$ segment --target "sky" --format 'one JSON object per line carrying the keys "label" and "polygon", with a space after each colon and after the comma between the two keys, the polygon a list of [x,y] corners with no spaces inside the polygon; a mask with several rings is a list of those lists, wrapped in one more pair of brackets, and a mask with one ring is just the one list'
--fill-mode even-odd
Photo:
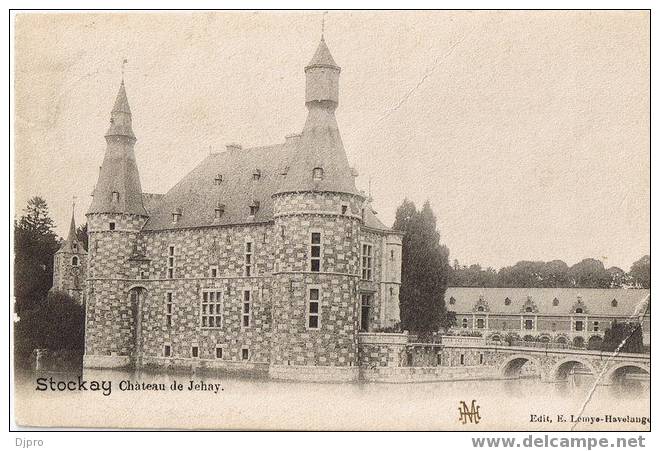
{"label": "sky", "polygon": [[[627,271],[635,260],[650,252],[649,13],[642,11],[507,12],[469,11],[401,12],[330,12],[325,15],[325,40],[341,70],[340,104],[336,114],[348,159],[358,172],[358,187],[371,191],[378,217],[389,226],[404,197],[421,206],[427,199],[436,213],[442,242],[449,247],[451,261],[499,268],[523,260],[564,260],[570,265],[590,256]],[[303,70],[320,42],[322,11],[297,12],[18,14],[14,26],[14,198],[18,216],[29,198],[38,194],[46,199],[60,236],[67,232],[74,195],[77,223],[82,223],[105,151],[104,136],[122,75],[122,60],[127,59],[124,76],[137,140],[135,151],[144,192],[164,193],[213,151],[220,151],[231,141],[247,147],[280,143],[287,134],[301,132],[305,118]]]}

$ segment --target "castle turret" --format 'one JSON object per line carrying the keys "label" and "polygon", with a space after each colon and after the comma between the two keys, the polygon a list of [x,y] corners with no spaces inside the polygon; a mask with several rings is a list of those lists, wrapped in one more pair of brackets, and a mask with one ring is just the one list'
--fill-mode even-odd
{"label": "castle turret", "polygon": [[107,145],[98,180],[93,193],[93,200],[87,213],[89,240],[89,256],[87,317],[85,340],[85,367],[114,367],[134,364],[138,352],[140,313],[144,295],[144,289],[135,289],[133,281],[138,279],[136,265],[130,260],[137,247],[141,230],[148,218],[143,202],[139,174],[134,151],[136,138],[132,128],[132,117],[123,79],[111,115],[109,128],[105,136]]}
{"label": "castle turret", "polygon": [[[335,380],[354,380],[357,376],[357,366],[359,240],[364,198],[357,190],[340,135],[334,113],[338,103],[338,85],[340,69],[322,38],[314,57],[306,68],[306,103],[308,114],[301,136],[295,142],[295,149],[288,164],[289,169],[277,192],[273,195],[275,227],[277,239],[276,263],[273,278],[273,344],[271,358],[271,376],[287,378],[305,377],[317,380],[326,377]],[[316,375],[310,373],[314,367],[321,367]]]}
{"label": "castle turret", "polygon": [[53,290],[65,292],[80,302],[84,302],[84,284],[86,275],[87,263],[87,253],[83,247],[83,243],[78,240],[76,232],[75,215],[75,205],[74,205],[68,234],[66,239],[61,245],[54,257],[53,286]]}

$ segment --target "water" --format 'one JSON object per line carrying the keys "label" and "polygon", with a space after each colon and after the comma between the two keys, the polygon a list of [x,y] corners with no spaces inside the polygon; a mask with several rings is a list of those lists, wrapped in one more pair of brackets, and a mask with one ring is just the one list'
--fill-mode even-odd
{"label": "water", "polygon": [[[15,404],[16,419],[19,424],[46,427],[139,428],[248,429],[415,430],[567,430],[573,426],[568,418],[579,413],[593,385],[593,376],[573,375],[566,383],[546,384],[532,378],[514,380],[466,381],[402,384],[355,383],[347,384],[284,382],[258,378],[193,374],[138,373],[100,370],[84,370],[84,380],[112,381],[112,393],[105,397],[101,391],[37,391],[37,377],[51,377],[56,381],[77,381],[77,374],[51,373],[22,373],[16,377]],[[610,430],[649,431],[649,423],[608,423],[603,421],[605,415],[625,417],[650,417],[650,395],[649,380],[626,380],[621,386],[596,386],[582,415],[583,419],[598,417],[601,422],[591,424],[584,422],[577,423],[575,430]],[[479,408],[481,418],[478,424],[459,422],[459,403],[464,400],[469,406],[474,398]],[[166,385],[166,391],[120,391],[119,384],[122,380]],[[191,380],[222,386],[218,392],[187,390]],[[531,415],[546,415],[552,422],[531,422]],[[174,381],[183,385],[184,391],[174,391],[169,389]],[[568,422],[557,422],[557,415],[563,415]]]}

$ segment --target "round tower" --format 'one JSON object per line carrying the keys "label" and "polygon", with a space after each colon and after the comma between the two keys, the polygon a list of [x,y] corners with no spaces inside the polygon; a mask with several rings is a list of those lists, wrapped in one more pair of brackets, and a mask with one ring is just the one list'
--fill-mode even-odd
{"label": "round tower", "polygon": [[358,375],[357,358],[359,242],[364,197],[357,191],[340,136],[334,112],[338,104],[338,79],[340,71],[322,38],[315,55],[305,69],[307,120],[289,164],[289,169],[278,191],[273,195],[275,232],[277,237],[274,273],[272,347],[270,373],[272,377],[319,380],[355,380]]}
{"label": "round tower", "polygon": [[137,352],[136,345],[138,341],[139,325],[137,314],[140,310],[144,290],[132,290],[132,279],[137,279],[129,260],[135,248],[140,231],[148,218],[143,203],[141,186],[134,151],[136,138],[132,128],[132,117],[123,79],[111,115],[109,128],[105,136],[107,145],[103,162],[93,194],[93,199],[87,215],[89,239],[88,247],[89,261],[84,364],[88,367],[111,367],[128,366],[134,362]]}

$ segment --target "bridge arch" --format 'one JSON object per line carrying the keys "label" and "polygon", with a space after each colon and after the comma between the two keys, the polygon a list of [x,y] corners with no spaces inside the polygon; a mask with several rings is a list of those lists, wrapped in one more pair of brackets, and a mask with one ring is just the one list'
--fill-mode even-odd
{"label": "bridge arch", "polygon": [[548,373],[548,381],[558,381],[565,380],[567,377],[569,372],[577,366],[581,365],[588,369],[591,373],[593,375],[597,377],[599,373],[589,361],[575,356],[570,356],[560,360],[554,364]]}
{"label": "bridge arch", "polygon": [[619,382],[621,378],[627,374],[636,373],[644,373],[650,375],[650,368],[643,364],[632,362],[619,362],[610,367],[605,374],[602,381],[603,384],[610,385]]}
{"label": "bridge arch", "polygon": [[522,367],[529,362],[533,362],[538,373],[541,368],[539,360],[531,355],[525,354],[515,354],[513,355],[507,356],[506,360],[501,364],[498,373],[501,377],[509,379],[510,378],[515,378],[519,377]]}

